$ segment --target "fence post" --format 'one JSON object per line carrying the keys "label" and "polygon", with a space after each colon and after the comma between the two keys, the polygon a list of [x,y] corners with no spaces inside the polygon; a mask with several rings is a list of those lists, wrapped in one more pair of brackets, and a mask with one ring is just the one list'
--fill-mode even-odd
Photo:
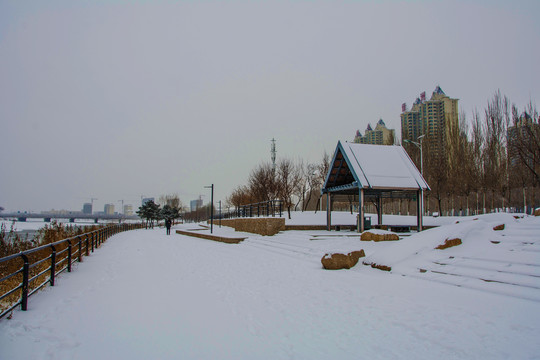
{"label": "fence post", "polygon": [[87,233],[85,237],[86,249],[86,256],[89,256],[90,255],[89,242],[89,237]]}
{"label": "fence post", "polygon": [[93,233],[89,234],[91,235],[91,251],[94,252],[94,235]]}
{"label": "fence post", "polygon": [[76,237],[78,238],[78,247],[79,251],[78,256],[78,262],[82,262],[82,240],[81,236]]}
{"label": "fence post", "polygon": [[72,260],[72,248],[71,239],[68,239],[68,260],[67,271],[70,272],[71,272]]}
{"label": "fence post", "polygon": [[29,279],[29,260],[27,256],[25,254],[21,253],[20,255],[22,258],[24,262],[23,269],[23,275],[21,299],[21,310],[26,312],[27,308],[28,295]]}
{"label": "fence post", "polygon": [[54,245],[51,244],[52,251],[51,256],[51,261],[50,280],[50,285],[53,286],[55,285],[55,275],[56,257],[56,250],[54,246]]}

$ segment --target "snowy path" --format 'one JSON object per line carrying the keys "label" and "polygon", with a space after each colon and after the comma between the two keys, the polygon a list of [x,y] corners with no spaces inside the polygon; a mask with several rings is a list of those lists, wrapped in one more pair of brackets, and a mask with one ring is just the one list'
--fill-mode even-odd
{"label": "snowy path", "polygon": [[[61,274],[54,288],[48,288],[30,299],[29,312],[15,312],[12,319],[0,321],[0,359],[359,359],[363,358],[386,359],[540,358],[540,302],[417,279],[411,276],[383,272],[359,265],[348,271],[324,271],[319,260],[326,251],[366,249],[367,254],[391,248],[391,243],[364,243],[346,233],[339,237],[323,238],[324,232],[286,232],[274,237],[252,236],[241,244],[233,245],[176,235],[166,236],[163,229],[131,231],[114,236],[70,274]],[[516,265],[504,268],[536,278],[538,268]],[[464,269],[471,264],[463,259],[453,259],[452,265]],[[500,269],[497,263],[485,265],[486,269]],[[536,287],[539,281],[526,282]]]}

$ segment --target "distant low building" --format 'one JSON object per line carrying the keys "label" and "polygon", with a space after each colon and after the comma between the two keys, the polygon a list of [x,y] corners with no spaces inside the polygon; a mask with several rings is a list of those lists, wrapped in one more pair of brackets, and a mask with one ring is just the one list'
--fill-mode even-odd
{"label": "distant low building", "polygon": [[369,123],[363,136],[358,129],[354,139],[354,143],[370,144],[379,145],[393,145],[395,140],[395,129],[388,129],[381,118],[377,123],[374,131]]}
{"label": "distant low building", "polygon": [[46,213],[48,214],[61,216],[64,215],[70,215],[80,213],[79,211],[72,211],[63,209],[59,210],[52,209],[48,211],[42,211],[42,213]]}

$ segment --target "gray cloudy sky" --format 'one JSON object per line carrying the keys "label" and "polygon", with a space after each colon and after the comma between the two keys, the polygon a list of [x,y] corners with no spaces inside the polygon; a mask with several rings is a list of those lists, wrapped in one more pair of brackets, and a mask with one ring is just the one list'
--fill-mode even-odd
{"label": "gray cloudy sky", "polygon": [[177,192],[185,203],[203,193],[209,201],[209,191],[202,186],[216,183],[216,200],[224,200],[237,185],[244,184],[250,171],[262,161],[270,161],[270,139],[277,139],[278,156],[317,162],[325,151],[332,154],[338,140],[352,140],[357,129],[364,130],[370,121],[373,125],[380,117],[399,134],[401,103],[409,104],[425,90],[428,98],[438,83],[448,96],[460,98],[460,108],[469,115],[474,107],[482,108],[498,88],[521,108],[530,100],[540,100],[540,2],[491,0],[445,1],[100,1],[0,1],[0,205],[10,210],[79,209],[93,195],[96,210],[122,199],[139,207],[141,197]]}

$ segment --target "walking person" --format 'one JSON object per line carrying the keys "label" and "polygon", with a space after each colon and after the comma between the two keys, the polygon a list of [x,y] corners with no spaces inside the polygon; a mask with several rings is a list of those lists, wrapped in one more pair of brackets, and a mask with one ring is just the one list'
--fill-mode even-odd
{"label": "walking person", "polygon": [[172,223],[170,219],[166,219],[165,221],[165,225],[167,230],[167,235],[170,235],[170,232]]}

